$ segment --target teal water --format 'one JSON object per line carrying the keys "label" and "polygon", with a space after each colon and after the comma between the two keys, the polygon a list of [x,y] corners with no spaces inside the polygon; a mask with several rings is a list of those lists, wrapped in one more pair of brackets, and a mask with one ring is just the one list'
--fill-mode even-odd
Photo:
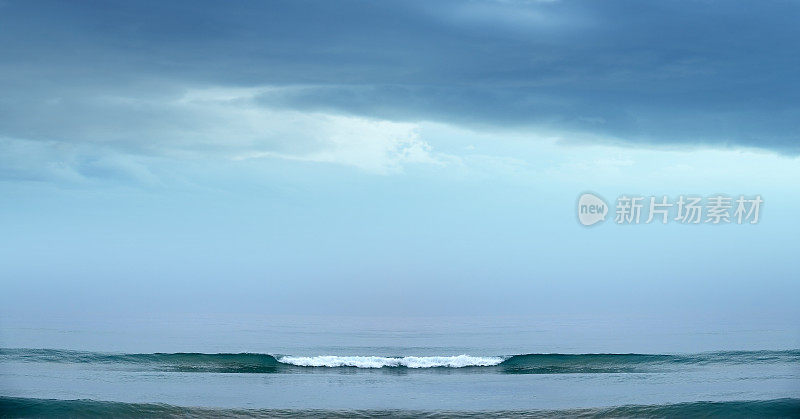
{"label": "teal water", "polygon": [[759,322],[752,324],[696,323],[690,328],[666,324],[659,329],[640,319],[610,321],[594,319],[376,319],[360,318],[188,317],[172,316],[162,319],[0,319],[0,417],[61,416],[177,416],[322,417],[384,416],[391,417],[513,417],[584,416],[588,417],[753,416],[800,417],[800,351],[794,330]]}
{"label": "teal water", "polygon": [[400,371],[415,372],[503,374],[592,374],[668,372],[695,367],[711,367],[747,365],[752,366],[765,366],[784,365],[789,369],[800,366],[800,350],[772,351],[731,351],[688,354],[526,354],[479,357],[466,355],[436,356],[334,356],[330,355],[306,357],[251,353],[152,353],[148,354],[100,353],[81,351],[39,349],[0,348],[0,362],[7,364],[47,364],[76,365],[83,368],[110,368],[118,370],[141,371],[256,374],[279,373],[296,373],[357,370]]}
{"label": "teal water", "polygon": [[0,397],[0,412],[5,412],[4,417],[78,416],[83,417],[160,417],[190,418],[225,417],[280,418],[356,418],[379,417],[404,418],[538,418],[561,417],[597,418],[642,417],[709,417],[732,418],[775,417],[800,417],[800,399],[781,399],[760,401],[710,402],[697,402],[649,406],[633,405],[608,408],[584,409],[509,411],[420,411],[388,410],[309,410],[273,409],[211,409],[180,407],[162,404],[142,404],[80,400],[69,401]]}

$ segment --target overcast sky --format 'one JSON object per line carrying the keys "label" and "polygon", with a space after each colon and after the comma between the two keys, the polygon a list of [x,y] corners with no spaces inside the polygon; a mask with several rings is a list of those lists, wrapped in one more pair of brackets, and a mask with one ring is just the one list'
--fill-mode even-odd
{"label": "overcast sky", "polygon": [[[800,3],[792,1],[286,1],[0,1],[0,271],[2,312],[144,310],[386,314],[509,314],[623,312],[774,313],[797,319],[800,150]],[[765,201],[758,225],[615,225],[610,221],[587,230],[576,221],[575,201],[585,191],[594,191],[612,203],[618,195],[761,195]]]}

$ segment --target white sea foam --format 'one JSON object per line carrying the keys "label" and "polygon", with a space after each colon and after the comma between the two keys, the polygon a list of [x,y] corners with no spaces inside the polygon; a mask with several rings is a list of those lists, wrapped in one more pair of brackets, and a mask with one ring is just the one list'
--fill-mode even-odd
{"label": "white sea foam", "polygon": [[415,356],[397,357],[357,356],[317,356],[309,357],[287,356],[277,358],[280,363],[309,367],[346,367],[369,368],[394,367],[423,368],[441,367],[458,368],[473,366],[493,366],[503,362],[504,358],[498,357],[479,357],[462,354],[457,356],[437,356],[419,357]]}

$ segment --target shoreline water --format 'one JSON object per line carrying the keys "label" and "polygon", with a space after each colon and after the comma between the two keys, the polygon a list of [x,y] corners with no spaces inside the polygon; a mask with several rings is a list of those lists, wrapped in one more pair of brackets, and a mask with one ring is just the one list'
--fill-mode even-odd
{"label": "shoreline water", "polygon": [[641,319],[503,318],[387,318],[288,316],[197,317],[188,315],[165,322],[152,319],[97,317],[82,320],[57,318],[4,318],[0,345],[0,396],[31,399],[90,400],[137,404],[163,403],[167,405],[229,410],[239,409],[341,412],[452,412],[534,412],[636,405],[653,406],[690,402],[724,402],[794,398],[800,397],[800,347],[789,326],[752,319],[752,323],[722,323],[705,319],[688,327],[665,322],[661,328]]}
{"label": "shoreline water", "polygon": [[652,405],[628,405],[609,407],[553,410],[537,409],[533,410],[429,411],[393,409],[377,410],[276,409],[220,409],[196,407],[187,407],[156,403],[130,403],[90,400],[63,400],[8,397],[0,396],[0,417],[9,418],[47,416],[116,417],[194,417],[307,418],[347,418],[370,417],[405,418],[536,418],[559,417],[591,417],[595,418],[618,417],[728,417],[797,417],[800,413],[800,398],[790,398],[717,402],[707,401]]}
{"label": "shoreline water", "polygon": [[557,353],[481,356],[455,355],[452,349],[433,356],[414,356],[398,347],[384,350],[398,356],[312,355],[325,352],[319,350],[300,356],[260,353],[121,353],[42,349],[0,348],[0,397],[4,397],[3,416],[40,416],[50,409],[65,416],[80,415],[81,409],[117,416],[245,416],[330,417],[359,415],[451,417],[455,411],[474,416],[637,416],[679,416],[710,411],[729,416],[745,412],[773,412],[768,415],[777,417],[798,406],[800,391],[800,350],[768,351],[723,351],[688,354],[577,354]]}

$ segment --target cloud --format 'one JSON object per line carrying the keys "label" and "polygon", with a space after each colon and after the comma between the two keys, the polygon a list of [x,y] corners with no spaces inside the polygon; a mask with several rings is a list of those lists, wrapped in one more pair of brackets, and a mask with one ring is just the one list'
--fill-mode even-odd
{"label": "cloud", "polygon": [[157,186],[163,184],[160,175],[152,171],[153,163],[152,159],[142,156],[135,156],[105,147],[100,147],[51,141],[33,141],[24,139],[0,138],[0,181],[24,181],[41,182],[54,181],[70,184],[78,184],[100,180],[109,181],[118,181],[143,185]]}
{"label": "cloud", "polygon": [[318,114],[305,116],[311,120],[304,127],[308,136],[320,139],[321,146],[316,150],[311,150],[305,153],[292,153],[272,151],[247,151],[237,155],[236,159],[248,159],[268,157],[275,157],[303,161],[335,163],[354,166],[369,172],[384,174],[401,172],[406,164],[424,164],[445,165],[452,157],[434,153],[431,146],[421,139],[414,124],[393,122],[360,118]]}
{"label": "cloud", "polygon": [[191,120],[202,121],[201,127],[193,126],[175,135],[176,141],[158,141],[165,153],[207,153],[209,148],[216,154],[239,160],[269,157],[303,161],[322,162],[353,166],[366,171],[381,174],[401,172],[407,164],[423,164],[444,165],[451,158],[432,149],[431,145],[420,138],[417,124],[351,116],[290,110],[260,106],[255,99],[268,96],[281,89],[268,86],[248,89],[230,89],[216,88],[191,90],[169,105],[176,112],[191,114]]}
{"label": "cloud", "polygon": [[[275,90],[272,86],[255,88],[195,88],[171,97],[155,92],[106,92],[102,94],[60,97],[56,100],[43,97],[33,100],[36,112],[18,114],[19,129],[12,132],[21,137],[7,137],[0,141],[2,177],[32,180],[55,178],[72,181],[91,177],[116,179],[123,178],[154,183],[157,177],[147,172],[145,161],[150,158],[202,159],[212,157],[217,159],[238,160],[261,158],[276,158],[347,165],[376,174],[401,173],[407,164],[445,165],[450,157],[436,152],[419,136],[417,124],[359,117],[271,108],[258,105],[254,99]],[[49,121],[62,121],[57,124],[34,124],[45,113]]]}
{"label": "cloud", "polygon": [[111,148],[121,153],[185,156],[219,153],[220,158],[266,156],[347,164],[378,173],[391,173],[413,163],[439,164],[445,160],[413,127],[425,120],[483,130],[512,129],[554,133],[636,146],[693,146],[761,148],[791,155],[800,154],[800,85],[797,74],[800,4],[792,2],[760,2],[737,0],[727,2],[547,1],[398,1],[370,2],[350,0],[341,2],[202,2],[109,1],[90,5],[59,2],[9,2],[0,18],[0,92],[0,137]]}

